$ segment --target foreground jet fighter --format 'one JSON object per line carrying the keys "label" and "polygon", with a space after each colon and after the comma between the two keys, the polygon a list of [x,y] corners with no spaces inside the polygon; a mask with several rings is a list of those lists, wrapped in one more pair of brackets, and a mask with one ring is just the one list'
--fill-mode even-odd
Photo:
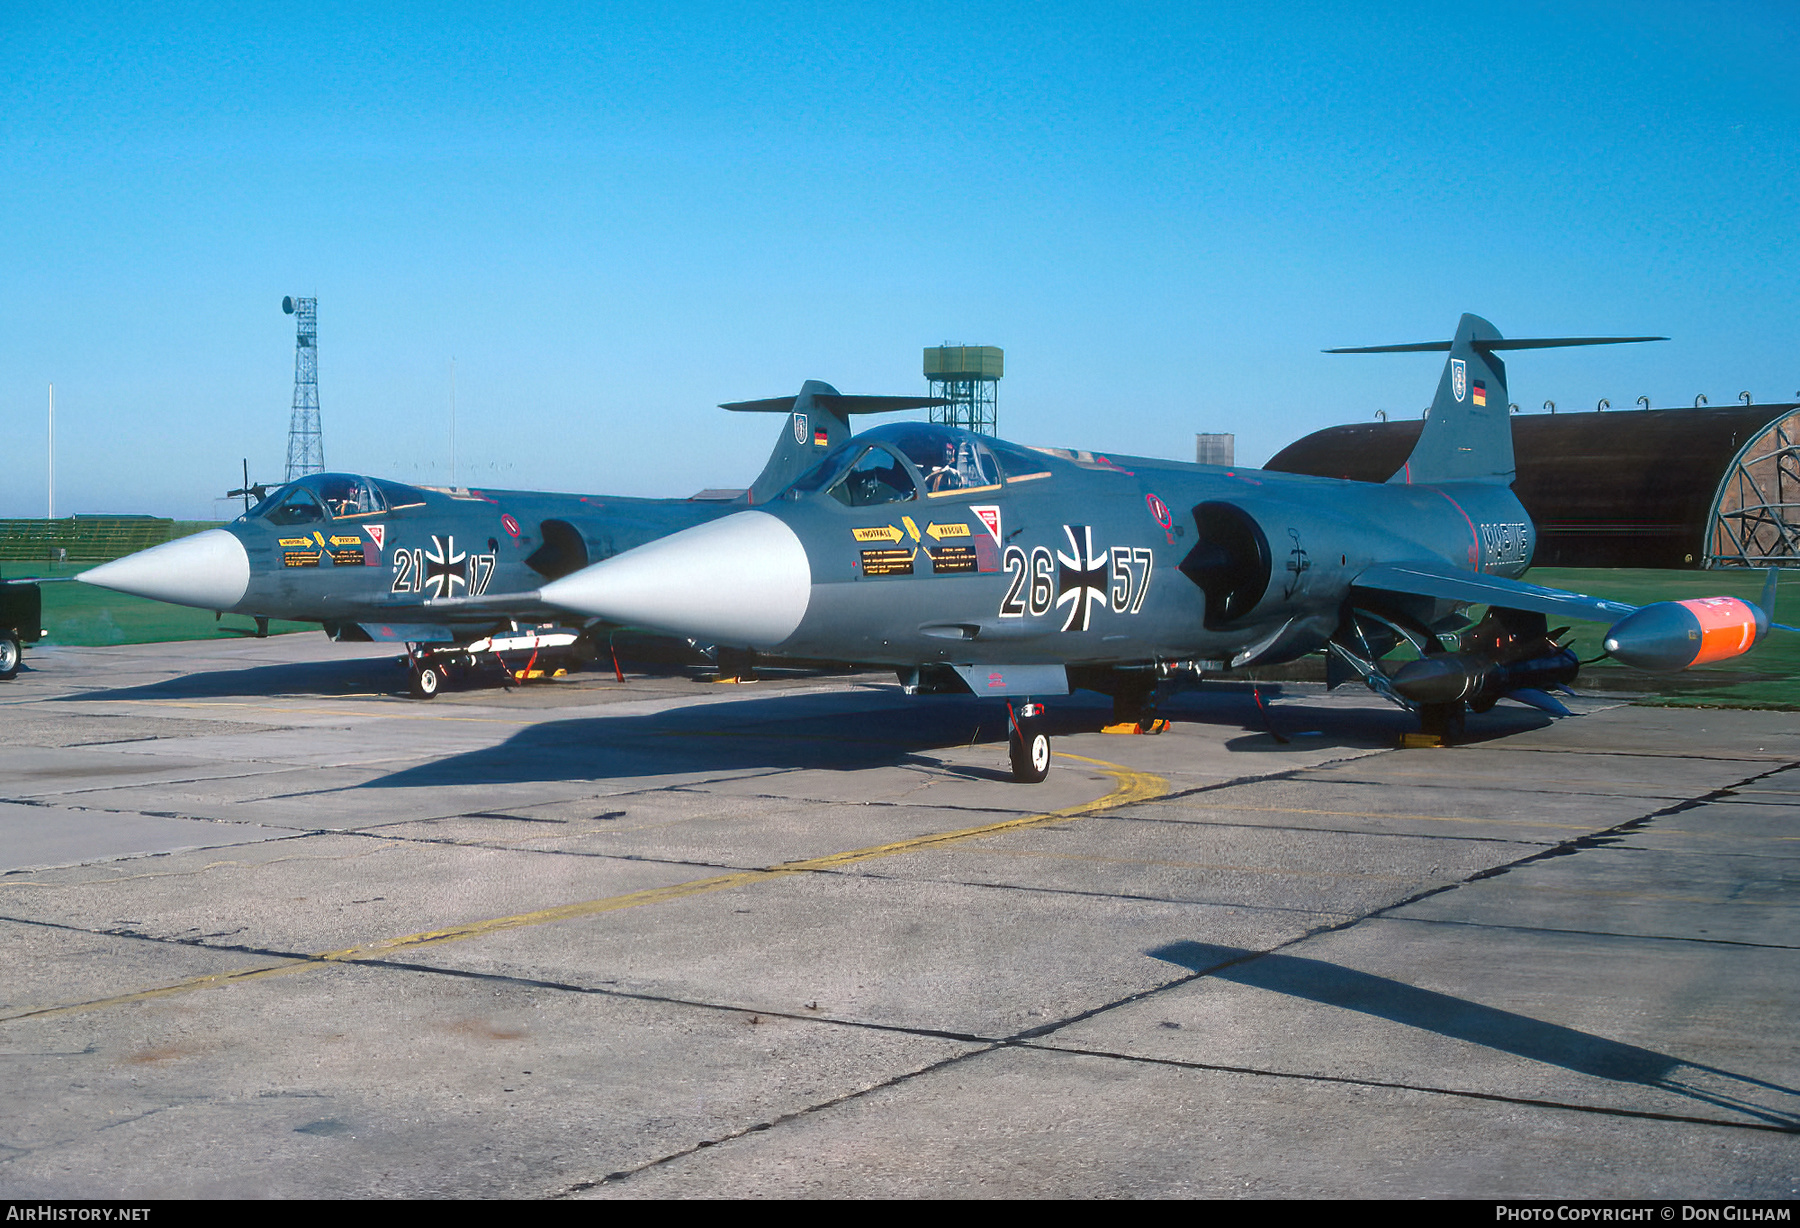
{"label": "foreground jet fighter", "polygon": [[319,622],[336,639],[406,642],[414,694],[429,699],[448,673],[511,653],[525,659],[547,651],[592,656],[590,638],[599,627],[519,627],[564,615],[530,596],[471,609],[447,600],[528,589],[659,537],[769,500],[850,437],[848,415],[942,405],[932,398],[849,396],[810,380],[798,395],[724,407],[788,414],[780,439],[759,479],[736,500],[643,499],[517,491],[423,488],[350,474],[314,474],[278,488],[225,528],[204,531],[95,567],[76,578],[90,584],[172,603],[268,618]]}
{"label": "foreground jet fighter", "polygon": [[[1521,582],[1534,550],[1534,526],[1510,488],[1515,472],[1502,351],[1662,338],[1503,339],[1488,321],[1465,314],[1451,341],[1332,352],[1450,351],[1425,428],[1404,468],[1384,485],[1071,451],[1027,449],[942,426],[884,425],[847,441],[769,505],[724,516],[555,579],[536,599],[590,616],[773,655],[893,665],[910,693],[954,690],[1007,698],[1014,778],[1042,780],[1050,757],[1038,701],[1082,686],[1114,696],[1116,718],[1150,730],[1158,688],[1223,670],[1288,661],[1324,648],[1333,685],[1357,678],[1443,735],[1506,695],[1560,712],[1549,691],[1574,679],[1578,661],[1547,627],[1547,617],[1608,622],[1607,651],[1624,662],[1654,669],[1682,668],[1747,652],[1770,627],[1768,611],[1731,597],[1634,607]],[[1463,612],[1476,604],[1490,612],[1472,628]]]}

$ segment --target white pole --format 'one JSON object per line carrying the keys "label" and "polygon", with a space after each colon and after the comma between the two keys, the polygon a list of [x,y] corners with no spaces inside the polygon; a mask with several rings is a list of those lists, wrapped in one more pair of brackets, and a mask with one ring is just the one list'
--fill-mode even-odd
{"label": "white pole", "polygon": [[450,365],[450,487],[455,487],[456,451],[456,401],[455,378],[455,360],[452,356]]}
{"label": "white pole", "polygon": [[48,467],[47,490],[47,520],[54,520],[54,386],[52,382],[49,386],[48,419]]}

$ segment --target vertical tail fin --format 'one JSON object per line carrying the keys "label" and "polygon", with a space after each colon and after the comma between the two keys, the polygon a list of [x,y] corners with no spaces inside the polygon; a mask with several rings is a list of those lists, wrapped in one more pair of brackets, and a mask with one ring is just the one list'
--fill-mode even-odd
{"label": "vertical tail fin", "polygon": [[1662,337],[1549,338],[1504,339],[1491,323],[1473,314],[1463,314],[1451,341],[1332,349],[1326,353],[1360,353],[1444,351],[1450,352],[1424,427],[1411,456],[1390,481],[1419,484],[1478,482],[1511,485],[1516,475],[1505,367],[1496,351],[1668,340]]}
{"label": "vertical tail fin", "polygon": [[1412,454],[1390,481],[1431,484],[1462,481],[1511,485],[1516,475],[1505,368],[1499,357],[1477,343],[1502,339],[1492,324],[1479,317],[1465,313],[1459,322],[1425,425]]}
{"label": "vertical tail fin", "polygon": [[788,421],[763,470],[745,495],[748,504],[762,504],[775,497],[853,434],[849,421],[850,414],[892,412],[947,404],[943,399],[923,397],[843,395],[823,381],[807,380],[797,396],[723,404],[720,408],[741,412],[771,412],[788,414]]}
{"label": "vertical tail fin", "polygon": [[787,412],[788,420],[764,468],[746,494],[750,504],[762,504],[773,498],[825,456],[832,448],[848,439],[851,433],[847,418],[821,409],[816,400],[820,395],[837,396],[837,389],[821,381],[807,380],[797,396],[759,401],[724,404],[722,408],[736,411]]}

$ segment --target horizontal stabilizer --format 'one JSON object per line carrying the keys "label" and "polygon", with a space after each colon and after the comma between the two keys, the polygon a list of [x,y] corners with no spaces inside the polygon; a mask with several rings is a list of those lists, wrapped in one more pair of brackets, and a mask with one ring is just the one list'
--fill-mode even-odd
{"label": "horizontal stabilizer", "polygon": [[[1639,336],[1633,337],[1552,338],[1510,338],[1476,339],[1470,342],[1472,348],[1485,352],[1513,350],[1559,348],[1577,346],[1632,343],[1670,340],[1666,337]],[[1323,353],[1342,354],[1412,352],[1446,352],[1452,349],[1453,341],[1432,342],[1326,349]]]}
{"label": "horizontal stabilizer", "polygon": [[1440,564],[1410,563],[1375,566],[1362,572],[1353,583],[1356,589],[1405,594],[1470,604],[1483,604],[1556,616],[1611,624],[1639,608],[1628,604],[1489,575],[1466,572]]}
{"label": "horizontal stabilizer", "polygon": [[[943,398],[908,396],[855,395],[815,393],[810,398],[817,406],[840,415],[895,412],[948,405],[949,401]],[[756,412],[789,413],[794,411],[797,395],[721,404],[720,408],[737,412]]]}

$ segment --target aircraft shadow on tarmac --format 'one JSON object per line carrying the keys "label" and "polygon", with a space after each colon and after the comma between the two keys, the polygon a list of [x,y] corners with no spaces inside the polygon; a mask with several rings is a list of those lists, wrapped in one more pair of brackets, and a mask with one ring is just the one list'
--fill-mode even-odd
{"label": "aircraft shadow on tarmac", "polygon": [[[780,694],[722,705],[706,703],[651,716],[607,716],[548,721],[527,728],[503,745],[403,771],[376,784],[402,786],[459,782],[578,779],[712,768],[768,767],[855,770],[904,762],[913,755],[955,745],[1005,741],[1005,711],[997,702],[956,695],[902,698],[896,686],[827,696]],[[1391,747],[1418,723],[1410,714],[1378,703],[1350,709],[1307,702],[1316,692],[1222,680],[1170,696],[1160,711],[1176,722],[1242,730],[1224,744],[1238,753],[1283,753],[1313,749]],[[390,657],[359,657],[189,673],[135,686],[89,690],[61,697],[70,700],[135,700],[405,694],[406,672]],[[1053,737],[1095,732],[1111,718],[1106,697],[1082,691],[1049,701],[1048,731]],[[1465,741],[1475,743],[1551,723],[1541,711],[1504,704],[1469,720]],[[600,673],[579,676],[575,685],[610,685]],[[950,769],[986,779],[982,769]],[[696,699],[711,695],[696,682]],[[479,682],[464,693],[480,696]]]}
{"label": "aircraft shadow on tarmac", "polygon": [[[1006,716],[1000,704],[967,696],[903,697],[897,688],[867,687],[852,691],[775,694],[725,703],[701,702],[656,713],[589,716],[533,723],[498,745],[415,765],[361,786],[385,788],[623,778],[684,772],[803,769],[853,771],[918,762],[979,779],[1009,779],[997,757],[994,769],[942,765],[932,753],[948,747],[1004,743]],[[1272,752],[1339,747],[1387,747],[1417,723],[1401,710],[1333,708],[1307,704],[1304,697],[1277,707],[1267,718],[1245,687],[1224,686],[1179,695],[1163,709],[1174,721],[1246,730],[1225,744],[1236,752]],[[1098,731],[1110,718],[1109,700],[1095,693],[1079,692],[1051,703],[1047,721],[1052,737]],[[1542,725],[1549,719],[1529,709],[1471,720],[1471,741]]]}
{"label": "aircraft shadow on tarmac", "polygon": [[201,670],[135,686],[96,689],[57,697],[64,700],[132,700],[263,697],[326,697],[355,694],[405,693],[408,676],[396,657],[361,657],[319,661],[283,663],[229,670]]}
{"label": "aircraft shadow on tarmac", "polygon": [[[997,705],[961,697],[904,698],[896,688],[820,693],[780,693],[728,702],[701,702],[656,713],[589,716],[540,722],[522,729],[498,745],[413,766],[372,781],[361,787],[396,788],[625,778],[691,772],[806,769],[850,771],[934,761],[915,758],[948,745],[1004,742],[1006,717]],[[1092,729],[1103,708],[1065,710],[1058,719]],[[965,774],[1000,779],[1005,752],[1000,750],[992,773],[973,768]]]}
{"label": "aircraft shadow on tarmac", "polygon": [[1800,1090],[1657,1053],[1646,1049],[1314,959],[1185,941],[1147,951],[1151,956],[1209,977],[1376,1017],[1586,1075],[1664,1090],[1699,1102],[1734,1111],[1784,1130],[1800,1132]]}

